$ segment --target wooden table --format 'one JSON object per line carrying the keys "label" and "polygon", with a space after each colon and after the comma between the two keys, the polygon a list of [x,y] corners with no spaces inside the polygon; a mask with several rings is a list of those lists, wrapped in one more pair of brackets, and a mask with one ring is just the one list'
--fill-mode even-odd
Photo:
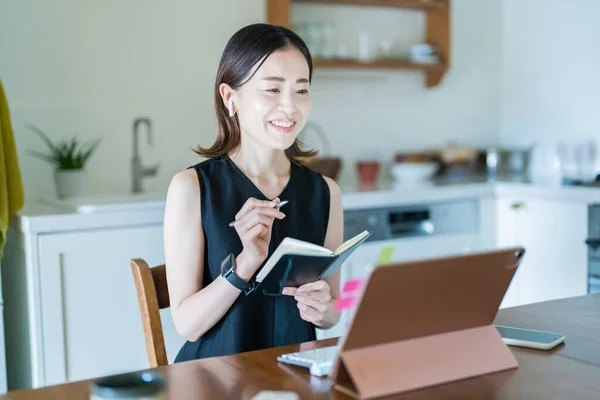
{"label": "wooden table", "polygon": [[[519,363],[519,369],[496,373],[412,392],[393,397],[400,399],[550,399],[600,399],[600,294],[535,304],[500,310],[495,322],[499,324],[559,332],[566,334],[566,342],[550,352],[510,347]],[[276,363],[276,356],[283,353],[336,344],[336,338],[327,340],[246,353],[230,356],[180,363],[156,369],[167,375],[169,389],[169,399],[250,399],[261,390],[289,390],[297,392],[301,399],[344,399],[349,398],[331,387],[331,380],[311,377],[305,369]],[[13,391],[1,398],[12,400],[89,399],[89,380],[32,390]]]}

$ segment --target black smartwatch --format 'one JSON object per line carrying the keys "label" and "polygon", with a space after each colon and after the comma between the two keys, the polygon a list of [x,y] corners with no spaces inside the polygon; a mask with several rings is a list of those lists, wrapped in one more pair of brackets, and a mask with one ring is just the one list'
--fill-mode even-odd
{"label": "black smartwatch", "polygon": [[242,291],[247,295],[251,293],[254,289],[255,285],[253,281],[247,282],[238,276],[235,272],[235,258],[233,254],[229,254],[222,262],[221,267],[221,275],[231,284],[238,289]]}

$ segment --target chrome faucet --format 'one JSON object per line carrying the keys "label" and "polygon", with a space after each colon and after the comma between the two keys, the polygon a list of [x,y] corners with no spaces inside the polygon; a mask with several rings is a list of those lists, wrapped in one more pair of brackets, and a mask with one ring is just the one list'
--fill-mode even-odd
{"label": "chrome faucet", "polygon": [[142,117],[134,119],[133,128],[133,146],[132,169],[132,193],[140,193],[143,191],[142,186],[142,181],[143,177],[155,176],[158,171],[159,163],[148,167],[143,167],[139,153],[138,132],[140,124],[145,124],[147,128],[147,132],[148,144],[152,144],[152,125],[150,119],[146,117]]}

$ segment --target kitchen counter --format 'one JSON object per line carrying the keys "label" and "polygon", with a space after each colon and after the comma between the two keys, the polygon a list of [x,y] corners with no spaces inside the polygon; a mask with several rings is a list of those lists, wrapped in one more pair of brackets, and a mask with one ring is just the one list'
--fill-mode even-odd
{"label": "kitchen counter", "polygon": [[[399,184],[385,179],[372,186],[361,186],[354,182],[339,182],[343,197],[343,210],[351,210],[427,203],[465,198],[504,196],[547,199],[588,203],[600,203],[600,187],[587,187],[541,184],[517,177],[506,176],[493,178],[484,175],[453,178],[439,178],[423,184]],[[39,202],[27,205],[19,214],[19,225],[24,232],[35,233],[89,229],[130,225],[160,223],[164,216],[164,194],[149,194],[140,199],[132,195],[124,195],[121,203],[113,202],[114,207],[111,211],[83,212],[76,212],[72,205],[58,203],[54,204]],[[98,201],[101,207],[103,201],[109,196],[99,196]],[[87,199],[93,205],[94,197]]]}
{"label": "kitchen counter", "polygon": [[511,175],[491,177],[486,175],[476,175],[463,177],[434,179],[429,182],[418,184],[403,184],[392,181],[382,181],[374,185],[360,185],[353,182],[341,182],[340,187],[343,193],[344,210],[349,210],[400,205],[406,205],[444,200],[490,196],[505,196],[535,198],[590,203],[600,202],[600,187],[588,187],[541,183],[533,182],[529,179]]}

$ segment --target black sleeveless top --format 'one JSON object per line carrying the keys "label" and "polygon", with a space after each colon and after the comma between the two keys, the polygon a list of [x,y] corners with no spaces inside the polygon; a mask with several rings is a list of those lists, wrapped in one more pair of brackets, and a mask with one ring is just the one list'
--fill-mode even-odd
{"label": "black sleeveless top", "polygon": [[[175,362],[237,353],[316,340],[314,325],[301,319],[294,296],[267,296],[254,292],[247,296],[242,293],[223,317],[197,341],[185,343],[177,355]],[[203,285],[208,285],[220,275],[221,262],[230,252],[237,256],[244,249],[235,229],[228,226],[248,198],[252,197],[262,200],[269,200],[233,162],[228,156],[220,156],[203,161],[192,167],[196,170],[200,185],[202,226],[204,231],[205,245]],[[269,249],[269,256],[286,236],[323,246],[328,225],[330,202],[329,188],[322,176],[311,169],[292,162],[289,182],[279,196],[280,200],[290,200],[281,210],[287,215],[284,219],[274,221]]]}

